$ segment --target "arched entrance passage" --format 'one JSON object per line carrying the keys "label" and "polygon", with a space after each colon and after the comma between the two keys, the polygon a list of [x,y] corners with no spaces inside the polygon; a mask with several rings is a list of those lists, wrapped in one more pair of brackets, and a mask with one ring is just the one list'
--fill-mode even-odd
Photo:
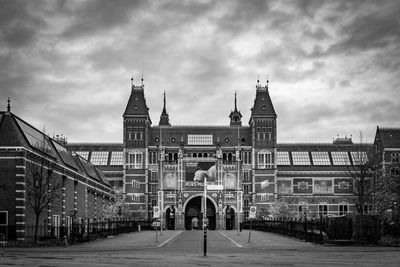
{"label": "arched entrance passage", "polygon": [[166,228],[169,230],[175,230],[175,210],[173,206],[168,208],[167,207],[166,214]]}
{"label": "arched entrance passage", "polygon": [[[185,229],[187,230],[198,229],[202,229],[203,226],[202,221],[203,220],[202,213],[202,196],[197,196],[188,200],[185,209]],[[212,230],[216,230],[216,213],[215,204],[207,197],[207,216],[209,223],[209,227],[208,229]]]}
{"label": "arched entrance passage", "polygon": [[235,210],[229,206],[226,207],[225,216],[226,226],[226,230],[230,230],[234,229],[235,225]]}

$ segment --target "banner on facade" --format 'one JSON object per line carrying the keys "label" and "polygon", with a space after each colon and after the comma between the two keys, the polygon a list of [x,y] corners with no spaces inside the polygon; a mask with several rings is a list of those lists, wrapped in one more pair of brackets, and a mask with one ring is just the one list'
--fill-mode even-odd
{"label": "banner on facade", "polygon": [[165,173],[164,174],[164,188],[167,189],[176,189],[177,187],[177,178],[175,174],[176,173],[167,172]]}
{"label": "banner on facade", "polygon": [[186,190],[204,190],[204,186],[203,182],[205,177],[207,180],[207,184],[215,184],[217,179],[216,178],[217,175],[216,170],[215,162],[187,162],[185,166],[186,182],[185,180]]}
{"label": "banner on facade", "polygon": [[225,189],[235,189],[236,187],[236,173],[226,173],[224,178],[225,180]]}

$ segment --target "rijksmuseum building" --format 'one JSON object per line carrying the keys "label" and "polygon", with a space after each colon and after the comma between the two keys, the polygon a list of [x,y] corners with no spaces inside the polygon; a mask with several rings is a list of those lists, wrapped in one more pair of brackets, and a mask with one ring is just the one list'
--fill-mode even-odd
{"label": "rijksmuseum building", "polygon": [[[251,205],[257,206],[257,217],[268,216],[275,207],[287,207],[293,215],[307,214],[310,218],[325,215],[342,215],[356,210],[357,198],[354,194],[354,183],[349,173],[349,169],[372,145],[354,144],[350,138],[338,138],[330,143],[296,143],[286,144],[277,142],[277,115],[270,97],[268,85],[262,86],[257,82],[254,101],[248,122],[242,122],[242,116],[236,105],[236,94],[232,110],[227,119],[227,124],[220,126],[203,126],[197,125],[179,126],[171,125],[166,107],[166,101],[164,93],[164,106],[157,126],[152,122],[146,102],[144,85],[132,86],[123,117],[123,143],[73,143],[65,144],[66,148],[82,157],[100,169],[118,194],[125,200],[128,216],[145,219],[152,219],[154,206],[159,206],[162,212],[163,222],[167,229],[191,229],[193,218],[197,218],[201,223],[204,190],[203,177],[207,175],[207,185],[222,185],[222,190],[207,190],[207,215],[210,229],[232,229],[237,227],[239,221],[246,220]],[[369,213],[371,206],[366,204],[364,211]]]}

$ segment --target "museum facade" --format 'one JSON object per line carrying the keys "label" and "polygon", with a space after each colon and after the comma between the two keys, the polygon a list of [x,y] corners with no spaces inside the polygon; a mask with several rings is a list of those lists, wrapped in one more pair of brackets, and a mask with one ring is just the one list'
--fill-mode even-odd
{"label": "museum facade", "polygon": [[[169,229],[191,229],[198,219],[201,228],[204,187],[203,181],[205,176],[210,189],[207,193],[207,217],[211,229],[232,229],[237,227],[239,221],[245,220],[248,216],[250,206],[257,206],[257,217],[271,217],[285,210],[294,217],[317,217],[325,215],[339,216],[356,210],[357,198],[354,193],[354,182],[349,172],[350,167],[357,164],[358,160],[365,157],[372,144],[357,144],[352,142],[351,138],[338,138],[331,143],[294,143],[286,144],[277,142],[277,116],[269,92],[268,83],[263,87],[257,82],[254,101],[248,125],[242,125],[242,116],[237,107],[235,94],[233,109],[229,115],[229,124],[222,126],[201,126],[197,125],[181,126],[171,125],[166,107],[166,101],[164,93],[164,105],[158,125],[153,125],[146,102],[144,84],[136,86],[132,84],[131,92],[123,117],[123,143],[70,143],[64,145],[71,151],[86,159],[100,169],[118,194],[124,198],[129,211],[128,216],[151,220],[154,206],[161,208],[164,225]],[[371,204],[363,207],[365,212],[371,212]]]}

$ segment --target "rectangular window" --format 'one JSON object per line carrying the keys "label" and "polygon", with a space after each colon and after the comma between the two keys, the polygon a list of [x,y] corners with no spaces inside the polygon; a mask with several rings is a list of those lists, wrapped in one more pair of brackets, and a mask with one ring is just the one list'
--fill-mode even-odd
{"label": "rectangular window", "polygon": [[344,215],[348,213],[348,204],[339,204],[339,216],[340,216]]}
{"label": "rectangular window", "polygon": [[244,194],[248,194],[249,192],[249,185],[243,185]]}
{"label": "rectangular window", "polygon": [[353,165],[358,165],[366,163],[367,159],[367,153],[364,151],[352,151],[350,152],[353,163]]}
{"label": "rectangular window", "polygon": [[108,158],[109,152],[107,151],[92,151],[91,158],[90,157],[90,162],[94,165],[106,166],[108,162]]}
{"label": "rectangular window", "polygon": [[142,153],[140,152],[132,152],[127,154],[128,158],[127,159],[127,167],[131,169],[141,169],[142,167]]}
{"label": "rectangular window", "polygon": [[269,152],[259,152],[258,155],[258,168],[262,169],[271,168],[273,167],[272,154]]}
{"label": "rectangular window", "polygon": [[157,182],[158,181],[158,177],[156,176],[158,176],[158,172],[154,171],[152,171],[151,174],[151,181],[153,182]]}
{"label": "rectangular window", "polygon": [[313,165],[327,165],[325,166],[331,165],[328,152],[316,152],[312,151],[311,153],[313,162]]}
{"label": "rectangular window", "polygon": [[150,192],[154,194],[157,193],[158,185],[156,184],[150,184]]}
{"label": "rectangular window", "polygon": [[296,152],[291,152],[292,154],[293,165],[310,165],[310,162],[309,153],[305,151],[298,152],[298,151]]}
{"label": "rectangular window", "polygon": [[364,214],[368,214],[372,212],[372,205],[368,204],[364,204],[363,209]]}
{"label": "rectangular window", "polygon": [[123,165],[123,152],[121,151],[112,151],[111,154],[110,165],[115,165],[113,166],[119,165]]}
{"label": "rectangular window", "polygon": [[333,165],[350,165],[350,160],[348,156],[348,152],[343,152],[334,151],[336,152],[331,152],[332,157]]}
{"label": "rectangular window", "polygon": [[0,226],[3,226],[8,225],[8,211],[0,211]]}
{"label": "rectangular window", "polygon": [[391,162],[394,163],[399,163],[400,159],[400,153],[396,152],[398,153],[395,152],[393,153],[391,153]]}
{"label": "rectangular window", "polygon": [[244,199],[244,206],[245,208],[249,207],[249,200],[248,199]]}
{"label": "rectangular window", "polygon": [[157,199],[151,199],[151,206],[153,207],[157,206]]}
{"label": "rectangular window", "polygon": [[140,195],[132,194],[132,201],[135,202],[140,202]]}
{"label": "rectangular window", "polygon": [[243,163],[246,164],[251,164],[251,152],[243,152]]}
{"label": "rectangular window", "polygon": [[319,204],[318,207],[319,217],[322,217],[328,214],[328,205],[324,204]]}
{"label": "rectangular window", "polygon": [[132,187],[135,188],[140,188],[140,183],[138,181],[134,180],[132,180]]}
{"label": "rectangular window", "polygon": [[250,171],[243,171],[243,181],[246,182],[250,182]]}
{"label": "rectangular window", "polygon": [[277,165],[290,165],[289,152],[287,151],[278,151],[277,154]]}
{"label": "rectangular window", "polygon": [[213,145],[213,135],[198,135],[192,134],[194,135],[189,134],[188,137],[188,145]]}

